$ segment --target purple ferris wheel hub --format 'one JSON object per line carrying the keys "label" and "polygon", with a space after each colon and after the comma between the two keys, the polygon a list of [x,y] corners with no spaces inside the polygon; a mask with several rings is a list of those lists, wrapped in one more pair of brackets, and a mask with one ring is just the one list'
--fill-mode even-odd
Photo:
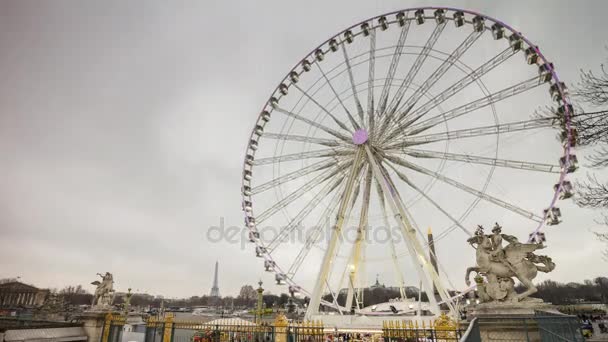
{"label": "purple ferris wheel hub", "polygon": [[357,129],[353,134],[352,140],[354,144],[359,145],[361,145],[368,141],[368,132],[364,129]]}

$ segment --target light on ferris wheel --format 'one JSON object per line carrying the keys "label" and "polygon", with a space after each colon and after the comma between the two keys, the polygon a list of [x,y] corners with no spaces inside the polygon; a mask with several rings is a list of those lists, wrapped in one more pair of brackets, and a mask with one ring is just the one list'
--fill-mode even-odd
{"label": "light on ferris wheel", "polygon": [[419,26],[425,22],[424,11],[423,9],[418,9],[420,10],[415,11],[414,16],[415,14],[416,21]]}
{"label": "light on ferris wheel", "polygon": [[492,33],[495,40],[502,39],[504,36],[504,28],[501,24],[497,23],[496,23],[491,26]]}
{"label": "light on ferris wheel", "polygon": [[475,32],[481,32],[485,30],[485,19],[481,16],[475,16],[472,21],[473,23],[473,27]]}
{"label": "light on ferris wheel", "polygon": [[300,288],[298,286],[290,285],[289,288],[289,292],[293,294],[294,293],[296,293],[300,291]]}
{"label": "light on ferris wheel", "polygon": [[529,47],[525,50],[525,54],[526,60],[529,65],[534,64],[536,64],[538,60],[538,55],[535,48],[533,47]]}
{"label": "light on ferris wheel", "polygon": [[250,231],[249,234],[249,241],[251,242],[255,242],[258,238],[259,240],[259,232],[255,231]]}
{"label": "light on ferris wheel", "polygon": [[456,27],[460,27],[464,25],[465,21],[464,17],[464,13],[462,11],[458,11],[453,14],[453,16],[454,22]]}
{"label": "light on ferris wheel", "polygon": [[442,9],[438,9],[434,12],[434,16],[437,24],[443,24],[445,21],[445,11]]}
{"label": "light on ferris wheel", "polygon": [[243,195],[247,196],[251,196],[251,188],[252,187],[244,185],[246,186],[243,186],[242,191]]}

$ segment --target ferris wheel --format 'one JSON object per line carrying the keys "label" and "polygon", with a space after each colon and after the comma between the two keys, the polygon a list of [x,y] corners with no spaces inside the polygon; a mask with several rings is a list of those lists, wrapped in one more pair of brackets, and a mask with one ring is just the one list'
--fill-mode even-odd
{"label": "ferris wheel", "polygon": [[[449,279],[450,270],[458,267],[458,257],[470,248],[464,242],[477,224],[498,221],[530,241],[544,241],[543,226],[560,224],[562,214],[556,203],[572,196],[572,186],[565,176],[577,169],[576,155],[572,154],[576,133],[569,123],[572,110],[565,85],[559,79],[551,62],[522,34],[499,20],[471,11],[437,6],[402,10],[367,19],[336,34],[310,52],[288,72],[265,103],[251,133],[244,162],[242,194],[245,223],[257,257],[262,258],[266,271],[274,272],[277,283],[310,297],[307,316],[317,315],[320,305],[332,306],[340,311],[363,308],[362,289],[368,285],[368,275],[390,264],[403,299],[405,283],[421,284],[426,291],[435,288],[443,303],[454,309],[447,287],[458,288]],[[436,254],[445,257],[439,268],[434,267],[422,227],[432,226],[437,233],[434,244],[446,247]],[[341,289],[346,289],[346,305],[339,305],[336,298]],[[537,114],[548,108],[555,114],[551,118]],[[432,307],[437,308],[436,299],[429,295]],[[384,239],[376,238],[382,230]]]}

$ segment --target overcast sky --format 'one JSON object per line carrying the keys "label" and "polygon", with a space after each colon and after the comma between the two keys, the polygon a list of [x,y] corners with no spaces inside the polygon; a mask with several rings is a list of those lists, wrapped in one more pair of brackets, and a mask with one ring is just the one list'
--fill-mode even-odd
{"label": "overcast sky", "polygon": [[[267,284],[272,282],[249,245],[207,242],[206,230],[224,218],[225,225],[241,226],[240,193],[243,154],[255,117],[277,83],[291,67],[320,42],[353,23],[386,12],[409,7],[444,4],[476,10],[511,24],[540,46],[567,84],[577,81],[579,68],[596,68],[606,59],[607,2],[544,1],[305,1],[127,1],[0,1],[0,277],[17,277],[39,287],[60,287],[70,284],[89,284],[98,272],[112,272],[119,292],[131,288],[172,297],[209,294],[215,260],[220,262],[220,292],[235,295],[242,284],[254,284],[261,277]],[[608,264],[600,260],[602,245],[593,239],[593,213],[566,204],[564,223],[554,230],[551,255],[559,267],[548,277],[560,281],[577,281],[607,274]],[[473,250],[463,258],[462,271],[473,263]]]}

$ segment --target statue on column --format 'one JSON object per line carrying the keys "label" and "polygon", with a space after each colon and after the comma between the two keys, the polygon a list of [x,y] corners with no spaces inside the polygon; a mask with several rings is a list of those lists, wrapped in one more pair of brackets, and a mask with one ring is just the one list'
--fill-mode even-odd
{"label": "statue on column", "polygon": [[[548,256],[534,254],[535,250],[545,248],[542,241],[530,243],[520,243],[516,237],[502,233],[502,227],[496,222],[491,235],[484,234],[484,229],[480,224],[473,237],[467,240],[476,251],[476,266],[467,268],[465,278],[466,284],[470,285],[469,273],[474,272],[478,274],[476,280],[481,301],[486,302],[503,302],[540,301],[538,299],[528,297],[538,291],[532,281],[537,275],[538,271],[547,273],[552,271],[556,266]],[[514,276],[527,288],[523,293],[517,294],[514,288]],[[503,240],[509,243],[503,248]],[[486,282],[482,276],[486,278]]]}
{"label": "statue on column", "polygon": [[111,273],[107,272],[105,274],[97,273],[102,279],[101,282],[98,279],[90,284],[97,286],[95,290],[92,302],[92,307],[110,307],[113,302],[115,292],[113,288],[113,277]]}

